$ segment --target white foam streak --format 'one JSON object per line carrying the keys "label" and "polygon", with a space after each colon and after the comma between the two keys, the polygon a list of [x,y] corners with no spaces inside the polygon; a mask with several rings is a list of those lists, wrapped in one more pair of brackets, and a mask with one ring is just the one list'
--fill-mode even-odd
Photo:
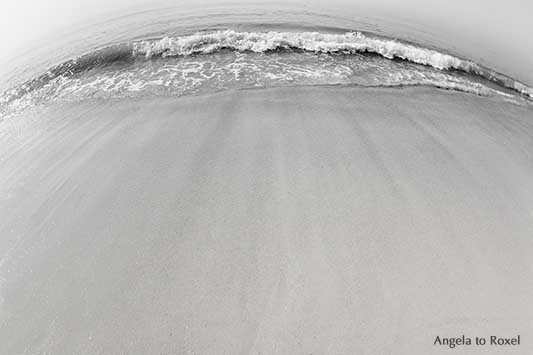
{"label": "white foam streak", "polygon": [[207,33],[198,33],[193,35],[181,37],[166,37],[162,39],[153,41],[143,41],[134,43],[134,54],[148,57],[157,56],[185,56],[195,54],[208,54],[224,49],[230,49],[240,51],[265,52],[274,50],[291,48],[323,53],[355,53],[366,52],[379,54],[389,59],[398,58],[410,61],[419,64],[428,65],[438,69],[456,69],[464,71],[473,72],[480,70],[479,66],[475,63],[433,50],[419,47],[393,40],[367,36],[359,32],[350,32],[342,34],[332,34],[313,32],[266,32],[262,33],[254,32],[237,32],[233,30],[226,30]]}

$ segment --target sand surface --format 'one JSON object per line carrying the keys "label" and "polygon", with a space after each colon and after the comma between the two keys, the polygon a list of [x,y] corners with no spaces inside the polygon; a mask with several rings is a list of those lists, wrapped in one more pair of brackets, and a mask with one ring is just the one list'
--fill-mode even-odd
{"label": "sand surface", "polygon": [[[209,96],[58,104],[0,123],[0,354],[6,354],[386,354],[533,354],[533,109],[476,96],[428,89],[287,88],[228,92]],[[462,336],[521,336],[521,347],[449,348],[432,345],[436,336]]]}

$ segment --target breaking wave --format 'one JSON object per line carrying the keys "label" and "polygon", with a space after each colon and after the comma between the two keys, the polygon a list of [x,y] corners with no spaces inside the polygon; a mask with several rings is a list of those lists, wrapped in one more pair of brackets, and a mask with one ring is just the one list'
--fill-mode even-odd
{"label": "breaking wave", "polygon": [[[64,62],[50,69],[45,73],[1,94],[0,105],[8,106],[14,102],[18,108],[51,98],[65,98],[65,93],[80,93],[78,89],[91,87],[93,96],[100,90],[111,92],[135,91],[154,84],[176,88],[180,85],[178,93],[184,94],[196,91],[184,86],[193,83],[193,88],[214,86],[204,84],[215,77],[219,81],[218,88],[224,88],[220,81],[229,80],[232,75],[248,86],[261,81],[268,86],[283,83],[300,84],[357,84],[367,86],[398,86],[427,85],[485,95],[501,90],[503,94],[513,92],[529,99],[533,98],[533,88],[502,74],[496,72],[471,61],[431,49],[395,40],[358,32],[349,32],[341,34],[310,32],[239,32],[232,30],[224,30],[177,37],[168,37],[115,45],[98,50]],[[204,71],[195,72],[196,79],[188,82],[181,71],[181,84],[167,80],[162,74],[172,72],[176,78],[181,68],[201,65]],[[283,59],[281,64],[274,68],[266,61],[262,62],[254,55],[278,54]],[[148,62],[158,63],[149,69],[141,67]],[[225,63],[221,64],[214,56],[224,57]],[[235,66],[240,67],[241,73],[236,76]],[[239,54],[251,54],[244,59]],[[252,66],[256,70],[248,70],[245,66]],[[357,62],[346,62],[357,57]],[[313,82],[310,77],[321,79]],[[321,56],[318,65],[317,55]],[[385,59],[396,64],[386,63]]]}
{"label": "breaking wave", "polygon": [[483,67],[473,62],[433,50],[394,40],[369,36],[359,32],[348,32],[344,34],[330,34],[314,32],[303,32],[299,33],[285,32],[238,32],[231,30],[226,30],[175,38],[167,37],[157,40],[137,42],[133,44],[133,52],[134,56],[144,55],[147,59],[156,56],[187,56],[195,54],[209,54],[225,49],[241,51],[263,52],[287,49],[295,49],[323,53],[340,53],[344,54],[365,53],[374,53],[389,59],[400,59],[442,70],[448,70],[453,69],[477,75],[524,95],[533,97],[533,89],[513,79]]}
{"label": "breaking wave", "polygon": [[350,32],[343,34],[329,34],[314,32],[293,33],[289,32],[268,32],[264,33],[250,32],[238,32],[231,30],[208,33],[199,33],[191,36],[171,38],[167,37],[158,40],[137,42],[133,44],[133,52],[135,56],[142,55],[148,58],[155,56],[184,56],[196,54],[209,54],[224,49],[242,51],[262,52],[286,49],[296,49],[314,52],[327,53],[338,53],[349,54],[366,52],[379,54],[388,59],[399,58],[419,64],[427,65],[440,69],[454,69],[477,72],[479,68],[476,64],[439,52],[396,41],[369,37],[359,32]]}

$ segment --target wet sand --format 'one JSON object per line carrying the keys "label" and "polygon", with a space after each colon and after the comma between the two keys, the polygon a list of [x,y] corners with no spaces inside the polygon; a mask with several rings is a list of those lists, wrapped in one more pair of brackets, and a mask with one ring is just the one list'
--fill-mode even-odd
{"label": "wet sand", "polygon": [[203,354],[447,354],[453,349],[432,345],[436,336],[521,336],[521,347],[459,347],[458,353],[529,354],[533,347],[533,109],[477,96],[431,89],[288,88],[267,90],[237,91],[198,97],[95,101],[46,107],[0,124],[0,354],[164,353]]}

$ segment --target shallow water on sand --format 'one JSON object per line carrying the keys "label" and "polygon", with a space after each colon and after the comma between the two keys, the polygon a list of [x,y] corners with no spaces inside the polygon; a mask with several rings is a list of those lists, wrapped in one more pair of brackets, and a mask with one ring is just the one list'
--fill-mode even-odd
{"label": "shallow water on sand", "polygon": [[533,125],[530,106],[504,105],[498,99],[425,88],[383,89],[300,87],[268,90],[228,91],[219,94],[177,98],[101,100],[57,104],[30,112],[17,120],[3,122],[0,163],[1,264],[0,349],[2,353],[44,352],[61,353],[359,353],[431,354],[435,335],[453,332],[503,334],[519,331],[523,338],[533,336],[531,299],[533,212]]}

